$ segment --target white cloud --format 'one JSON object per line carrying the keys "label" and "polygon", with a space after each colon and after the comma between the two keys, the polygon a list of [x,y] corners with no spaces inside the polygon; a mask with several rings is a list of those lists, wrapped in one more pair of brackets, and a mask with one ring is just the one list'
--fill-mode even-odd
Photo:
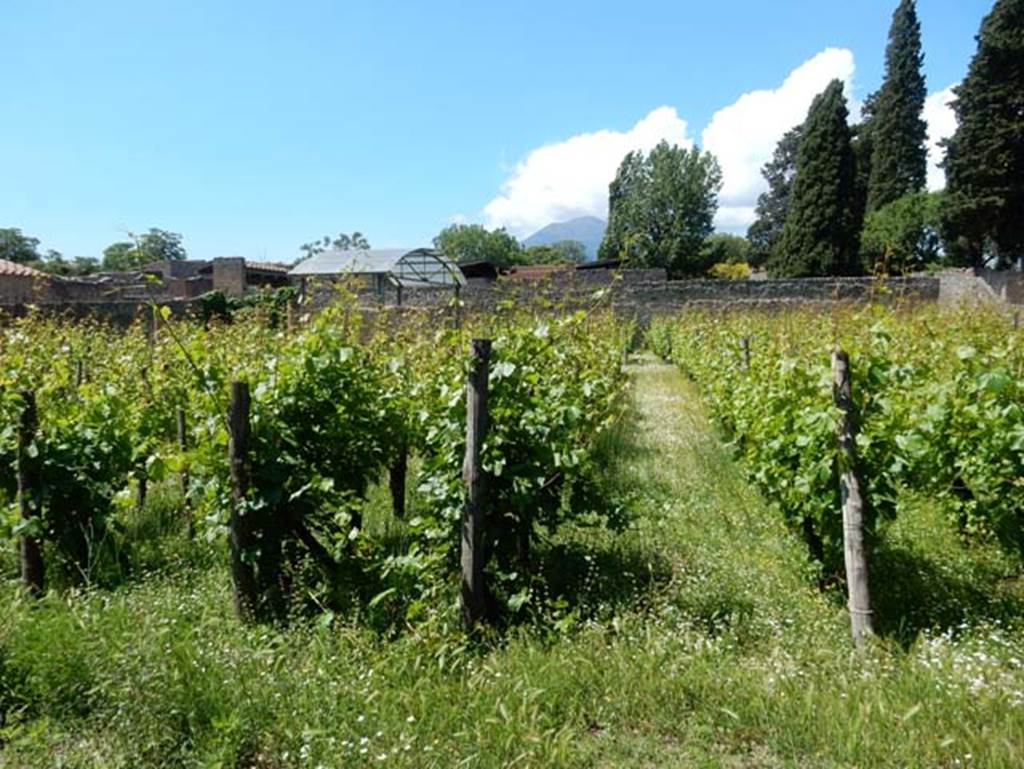
{"label": "white cloud", "polygon": [[461,213],[455,213],[449,217],[448,223],[454,225],[461,225],[466,224],[470,221],[467,216]]}
{"label": "white cloud", "polygon": [[928,167],[927,186],[929,190],[937,190],[945,188],[945,172],[937,165],[944,159],[944,149],[938,146],[940,141],[953,135],[957,126],[956,116],[949,104],[955,97],[953,90],[955,84],[927,97],[924,109],[923,116],[928,126]]}
{"label": "white cloud", "polygon": [[834,79],[842,80],[849,99],[855,67],[853,53],[846,49],[829,48],[816,55],[791,72],[778,89],[753,91],[742,95],[734,102],[716,113],[702,133],[702,145],[717,156],[723,171],[723,185],[719,200],[720,210],[715,222],[718,228],[736,230],[744,228],[753,221],[756,198],[766,187],[760,171],[784,133],[804,120],[813,98]]}
{"label": "white cloud", "polygon": [[[628,131],[601,130],[537,148],[511,169],[499,195],[484,206],[484,220],[489,227],[504,226],[518,236],[528,235],[545,225],[583,215],[607,216],[607,189],[623,157],[631,150],[649,150],[663,139],[688,148],[694,144],[687,136],[688,124],[673,107],[665,106],[653,110]],[[834,79],[842,80],[850,105],[851,123],[859,119],[860,104],[851,97],[856,62],[849,49],[827,48],[793,70],[778,88],[748,92],[714,114],[701,136],[702,147],[716,154],[724,172],[716,225],[719,229],[741,233],[753,220],[757,196],[767,187],[760,172],[784,133],[804,120],[813,98]],[[952,86],[927,98],[924,115],[929,127],[929,190],[944,186],[944,174],[937,166],[942,154],[936,143],[955,131],[955,118],[947,103],[952,97]]]}
{"label": "white cloud", "polygon": [[564,141],[535,149],[512,170],[511,177],[502,186],[501,194],[484,207],[486,224],[491,227],[504,226],[517,236],[525,236],[550,223],[584,215],[607,216],[608,186],[624,156],[632,150],[649,150],[664,139],[670,143],[689,148],[694,142],[687,137],[687,124],[672,107],[658,107],[625,132],[606,130],[576,135]]}

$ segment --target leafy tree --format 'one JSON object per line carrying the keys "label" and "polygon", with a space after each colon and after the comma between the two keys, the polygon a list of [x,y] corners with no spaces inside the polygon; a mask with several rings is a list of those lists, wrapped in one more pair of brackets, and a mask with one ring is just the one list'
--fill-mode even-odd
{"label": "leafy tree", "polygon": [[26,264],[38,261],[41,257],[37,250],[40,243],[39,239],[24,235],[19,228],[0,228],[0,258],[22,264]]}
{"label": "leafy tree", "polygon": [[152,227],[149,231],[139,236],[132,236],[134,241],[125,241],[114,243],[103,250],[102,268],[111,271],[128,271],[137,269],[151,262],[165,260],[183,260],[187,258],[187,254],[182,244],[182,235]]}
{"label": "leafy tree", "polygon": [[942,194],[921,192],[905,196],[866,216],[860,244],[861,261],[866,269],[875,273],[894,274],[905,273],[922,268],[939,260],[939,213]]}
{"label": "leafy tree", "polygon": [[625,253],[630,234],[631,223],[640,219],[644,213],[644,199],[645,191],[649,185],[647,178],[647,170],[643,153],[639,151],[632,151],[625,156],[613,180],[609,186],[609,213],[607,227],[598,251],[598,260],[619,259]]}
{"label": "leafy tree", "polygon": [[673,274],[701,274],[709,267],[702,245],[712,231],[722,177],[719,164],[714,156],[697,148],[689,150],[661,141],[646,157],[637,152],[627,155],[609,189],[609,226],[599,253],[602,258],[622,257],[634,266],[666,267]]}
{"label": "leafy tree", "polygon": [[136,244],[132,242],[124,241],[119,242],[115,242],[103,250],[102,268],[106,270],[115,271],[127,270],[136,265],[134,255]]}
{"label": "leafy tree", "polygon": [[997,267],[1005,267],[1024,253],[1024,0],[996,0],[993,9],[983,21],[977,40],[978,46],[965,79],[955,90],[956,98],[952,105],[958,120],[957,132],[946,142],[947,153],[944,165],[947,183],[942,214],[942,234],[947,253],[954,263],[975,266],[991,263]]}
{"label": "leafy tree", "polygon": [[706,255],[705,259],[710,265],[727,264],[742,264],[749,263],[749,259],[751,248],[747,239],[740,236],[723,233],[715,233],[706,240],[703,247]]}
{"label": "leafy tree", "polygon": [[576,240],[563,240],[550,244],[532,246],[526,249],[524,256],[524,263],[531,264],[578,264],[586,261],[586,252],[584,244]]}
{"label": "leafy tree", "polygon": [[77,256],[70,260],[66,259],[58,252],[50,250],[41,261],[33,265],[38,269],[56,275],[71,277],[79,277],[97,272],[100,268],[100,261],[93,257]]}
{"label": "leafy tree", "polygon": [[764,165],[761,172],[768,184],[768,190],[759,195],[755,211],[758,219],[748,228],[747,237],[750,246],[748,260],[751,265],[760,266],[770,259],[782,235],[788,210],[793,180],[796,173],[796,157],[802,126],[797,126],[783,135],[776,147],[771,160]]}
{"label": "leafy tree", "polygon": [[814,99],[803,128],[797,154],[797,168],[783,234],[778,248],[769,264],[770,271],[774,276],[795,277],[854,274],[860,271],[857,256],[857,227],[852,206],[855,190],[855,172],[850,130],[847,121],[848,112],[841,82],[834,79],[827,88]]}
{"label": "leafy tree", "polygon": [[488,230],[481,225],[453,224],[443,229],[433,240],[435,247],[457,263],[488,261],[500,267],[524,263],[525,253],[521,243],[503,228]]}
{"label": "leafy tree", "polygon": [[367,239],[359,231],[355,231],[351,234],[341,233],[335,237],[325,235],[323,238],[306,243],[300,246],[300,250],[304,252],[304,256],[299,261],[306,259],[330,249],[343,251],[354,249],[369,249],[370,245]]}
{"label": "leafy tree", "polygon": [[870,111],[871,139],[870,172],[867,187],[866,212],[875,211],[896,200],[924,189],[927,175],[927,125],[921,117],[927,93],[925,79],[921,70],[923,62],[920,25],[914,0],[901,0],[893,15],[886,52],[885,78],[880,89],[873,97]]}

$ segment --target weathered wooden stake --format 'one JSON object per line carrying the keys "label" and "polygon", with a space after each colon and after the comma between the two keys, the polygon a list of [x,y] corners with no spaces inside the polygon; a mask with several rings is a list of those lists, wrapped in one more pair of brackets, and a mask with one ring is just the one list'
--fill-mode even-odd
{"label": "weathered wooden stake", "polygon": [[403,442],[389,472],[389,483],[392,500],[393,514],[396,519],[403,519],[405,515],[405,492],[407,473],[407,446]]}
{"label": "weathered wooden stake", "polygon": [[462,328],[462,313],[461,290],[461,286],[456,283],[454,289],[454,300],[455,304],[454,311],[454,320],[456,331]]}
{"label": "weathered wooden stake", "polygon": [[742,366],[744,372],[748,372],[750,368],[751,353],[750,352],[750,339],[747,335],[741,338]]}
{"label": "weathered wooden stake", "polygon": [[[39,474],[38,461],[30,450],[38,425],[38,420],[35,395],[33,391],[25,391],[20,394],[25,404],[20,416],[17,451],[17,475],[19,508],[22,520],[29,523],[36,519],[35,523],[39,524]],[[38,537],[29,532],[21,537],[20,548],[21,575],[25,586],[32,595],[39,596],[44,592],[45,571],[41,543]]]}
{"label": "weathered wooden stake", "polygon": [[844,555],[852,636],[857,646],[862,646],[866,637],[873,634],[873,614],[869,588],[868,569],[864,539],[863,506],[859,480],[856,474],[856,451],[855,444],[857,429],[853,405],[849,358],[843,350],[836,349],[832,355],[834,403],[840,412],[838,428],[838,449],[839,477],[842,505],[844,544]]}
{"label": "weathered wooden stake", "polygon": [[472,342],[473,361],[467,385],[467,411],[466,450],[463,468],[463,478],[466,489],[466,498],[462,517],[461,540],[461,606],[464,625],[470,631],[486,617],[486,591],[484,583],[483,529],[485,516],[485,480],[481,465],[482,445],[486,435],[488,418],[488,383],[491,340],[475,338]]}
{"label": "weathered wooden stake", "polygon": [[[188,535],[189,539],[193,539],[195,535],[195,524],[189,488],[190,480],[187,464],[182,466],[180,474],[180,487],[185,509]],[[176,410],[176,422],[178,445],[184,461],[184,455],[188,448],[185,409],[179,406]]]}
{"label": "weathered wooden stake", "polygon": [[250,431],[249,413],[250,409],[250,397],[248,384],[240,381],[232,381],[229,413],[229,457],[232,488],[232,504],[230,513],[229,532],[235,611],[238,618],[244,621],[254,621],[257,604],[255,569],[249,559],[253,557],[251,512],[244,510],[249,483],[249,465],[248,458]]}
{"label": "weathered wooden stake", "polygon": [[294,333],[297,327],[297,312],[295,300],[289,300],[286,306],[286,329],[289,334]]}
{"label": "weathered wooden stake", "polygon": [[76,376],[75,374],[76,387],[81,387],[81,386],[85,380],[84,365],[84,361],[80,358],[76,360]]}
{"label": "weathered wooden stake", "polygon": [[1020,326],[1020,311],[1015,311],[1013,317],[1013,330],[1019,330]]}

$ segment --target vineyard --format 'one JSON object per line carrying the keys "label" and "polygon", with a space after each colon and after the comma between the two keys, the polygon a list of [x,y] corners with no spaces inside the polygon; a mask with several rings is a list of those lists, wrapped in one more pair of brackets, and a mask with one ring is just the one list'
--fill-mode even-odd
{"label": "vineyard", "polygon": [[794,530],[800,532],[826,575],[837,574],[841,566],[842,542],[836,439],[837,413],[833,402],[830,352],[839,346],[854,360],[852,384],[858,427],[857,468],[866,485],[869,534],[878,533],[899,514],[901,503],[910,493],[931,498],[946,508],[953,524],[964,537],[994,537],[1013,553],[1024,552],[1024,338],[1004,315],[976,310],[957,314],[923,311],[904,315],[877,308],[829,316],[799,311],[767,318],[690,315],[681,321],[657,322],[651,332],[652,347],[698,382],[710,408],[750,478]]}
{"label": "vineyard", "polygon": [[[710,766],[1014,766],[1024,757],[1024,592],[1024,355],[1020,331],[999,312],[883,308],[770,314],[692,312],[652,322],[643,352],[634,326],[606,312],[503,307],[488,317],[363,314],[344,298],[332,309],[301,319],[253,307],[208,323],[173,319],[156,305],[131,329],[32,317],[9,322],[0,336],[0,544],[0,766]],[[848,468],[860,478],[877,637],[855,654],[846,613],[841,473]],[[839,450],[831,355],[837,346],[849,353],[856,467],[846,468]]]}

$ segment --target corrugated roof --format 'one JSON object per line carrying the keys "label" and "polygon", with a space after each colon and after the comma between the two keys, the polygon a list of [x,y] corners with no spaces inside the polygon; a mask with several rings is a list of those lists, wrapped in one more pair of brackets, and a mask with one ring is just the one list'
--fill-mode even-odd
{"label": "corrugated roof", "polygon": [[398,263],[411,250],[405,249],[356,249],[352,250],[329,250],[316,254],[295,266],[291,271],[291,275],[331,275],[347,273],[356,274],[383,274],[390,273]]}
{"label": "corrugated roof", "polygon": [[0,275],[26,277],[44,277],[48,274],[23,264],[4,259],[0,259]]}

